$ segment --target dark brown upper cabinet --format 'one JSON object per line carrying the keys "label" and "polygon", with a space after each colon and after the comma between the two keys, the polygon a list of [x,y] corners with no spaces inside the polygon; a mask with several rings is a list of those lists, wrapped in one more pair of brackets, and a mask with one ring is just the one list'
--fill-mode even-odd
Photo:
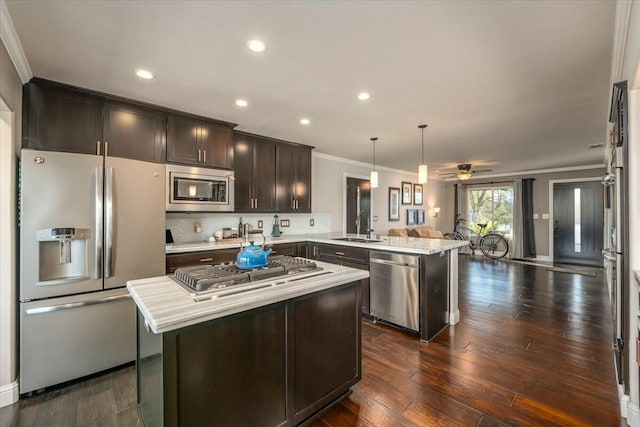
{"label": "dark brown upper cabinet", "polygon": [[31,83],[24,86],[23,95],[23,147],[32,149],[90,154],[96,154],[103,130],[102,113],[103,102],[100,97],[80,92],[43,84]]}
{"label": "dark brown upper cabinet", "polygon": [[106,103],[103,108],[104,120],[104,149],[106,155],[160,163],[164,163],[164,136],[166,116],[161,112],[126,104]]}
{"label": "dark brown upper cabinet", "polygon": [[235,180],[234,207],[236,212],[275,212],[275,143],[268,139],[253,135],[248,135],[240,133],[234,133],[234,172]]}
{"label": "dark brown upper cabinet", "polygon": [[167,162],[228,169],[233,168],[233,150],[232,129],[222,125],[192,118],[187,116],[169,115],[167,123],[167,139],[166,143],[167,153]]}
{"label": "dark brown upper cabinet", "polygon": [[24,86],[23,113],[23,147],[33,149],[113,156],[160,163],[164,162],[164,146],[165,116],[162,112],[113,99],[109,99],[92,92],[37,79]]}
{"label": "dark brown upper cabinet", "polygon": [[311,147],[298,145],[278,143],[276,146],[276,211],[281,212],[290,212],[311,213]]}

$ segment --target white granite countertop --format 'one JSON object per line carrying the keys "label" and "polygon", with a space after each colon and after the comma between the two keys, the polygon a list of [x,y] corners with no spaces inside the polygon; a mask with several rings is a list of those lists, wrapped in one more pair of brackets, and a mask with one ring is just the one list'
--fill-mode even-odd
{"label": "white granite countertop", "polygon": [[[380,242],[352,242],[333,239],[345,237],[357,237],[352,234],[346,235],[342,233],[324,233],[322,234],[307,234],[283,236],[277,238],[266,236],[266,244],[311,242],[356,247],[385,251],[398,252],[429,255],[467,246],[469,242],[441,239],[436,239],[405,237],[379,236]],[[205,241],[192,243],[176,243],[166,245],[166,254],[179,253],[220,249],[239,248],[239,242],[229,243],[221,241],[210,243]],[[259,245],[263,239],[258,234],[256,241]]]}
{"label": "white granite countertop", "polygon": [[322,270],[299,275],[268,279],[209,292],[202,293],[195,297],[167,276],[135,280],[127,282],[127,288],[149,327],[155,333],[162,333],[278,302],[370,277],[367,271],[315,261]]}

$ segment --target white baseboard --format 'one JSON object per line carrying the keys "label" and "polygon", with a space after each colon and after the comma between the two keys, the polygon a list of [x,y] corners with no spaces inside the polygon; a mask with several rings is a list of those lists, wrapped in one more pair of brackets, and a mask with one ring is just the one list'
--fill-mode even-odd
{"label": "white baseboard", "polygon": [[640,408],[638,405],[628,402],[627,405],[626,415],[627,423],[630,427],[640,427]]}
{"label": "white baseboard", "polygon": [[449,321],[450,325],[453,325],[458,323],[460,319],[460,314],[459,310],[455,310],[454,312],[449,312]]}
{"label": "white baseboard", "polygon": [[19,397],[19,386],[17,380],[15,382],[0,386],[0,408],[6,406],[10,405],[18,401]]}
{"label": "white baseboard", "polygon": [[537,261],[552,262],[553,262],[553,257],[549,256],[536,256],[535,260]]}

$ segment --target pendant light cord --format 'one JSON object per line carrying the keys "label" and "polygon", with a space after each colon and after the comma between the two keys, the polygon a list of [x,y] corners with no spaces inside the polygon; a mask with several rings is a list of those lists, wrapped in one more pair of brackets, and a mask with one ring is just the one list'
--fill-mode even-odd
{"label": "pendant light cord", "polygon": [[424,124],[422,125],[417,126],[422,129],[422,151],[421,164],[424,165],[424,129],[429,125]]}
{"label": "pendant light cord", "polygon": [[376,169],[375,164],[376,164],[375,157],[376,152],[375,148],[376,140],[379,138],[375,137],[370,138],[373,143],[373,171],[377,170]]}

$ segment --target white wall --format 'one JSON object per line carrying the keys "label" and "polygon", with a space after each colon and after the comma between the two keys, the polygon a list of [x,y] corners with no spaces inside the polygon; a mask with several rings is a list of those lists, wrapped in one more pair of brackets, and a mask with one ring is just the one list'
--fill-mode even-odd
{"label": "white wall", "polygon": [[12,403],[17,397],[17,379],[16,316],[17,297],[16,274],[16,223],[15,216],[16,184],[15,180],[16,148],[20,146],[21,130],[22,83],[3,43],[0,42],[0,110],[0,156],[0,407]]}
{"label": "white wall", "polygon": [[[332,231],[341,232],[343,228],[344,196],[343,191],[345,174],[357,176],[368,176],[373,166],[371,165],[314,152],[312,164],[313,183],[312,194],[312,208],[314,213],[325,213],[330,215],[331,219]],[[416,163],[416,173],[390,169],[382,167],[377,167],[379,174],[379,187],[372,190],[372,220],[371,224],[375,234],[386,234],[390,228],[406,228],[406,209],[425,209],[425,219],[427,225],[436,226],[432,208],[437,206],[443,208],[440,214],[441,218],[444,210],[444,182],[430,178],[424,189],[422,206],[412,205],[401,205],[401,218],[399,222],[388,221],[388,187],[401,187],[401,181],[417,183],[417,170],[418,164]],[[377,216],[377,221],[373,220]]]}

